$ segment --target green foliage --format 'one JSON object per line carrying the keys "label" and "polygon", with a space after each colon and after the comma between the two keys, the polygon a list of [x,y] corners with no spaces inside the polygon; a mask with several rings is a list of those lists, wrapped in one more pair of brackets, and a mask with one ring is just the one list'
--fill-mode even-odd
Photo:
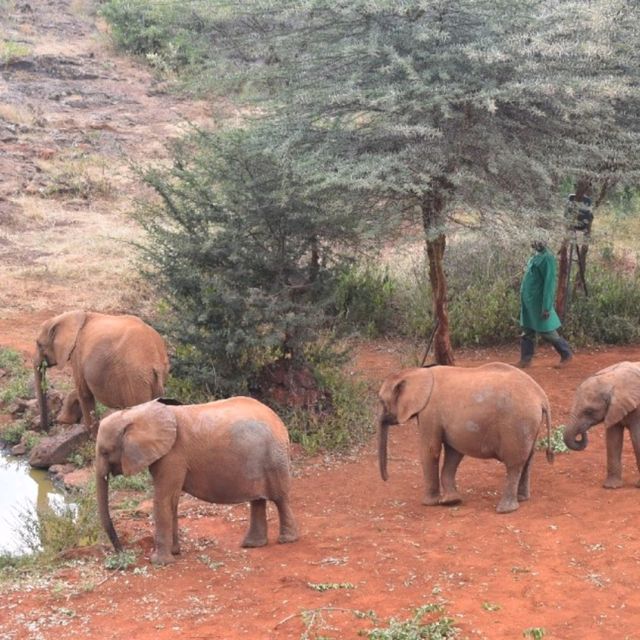
{"label": "green foliage", "polygon": [[109,570],[116,570],[125,571],[136,563],[136,555],[134,551],[130,550],[126,550],[121,552],[112,554],[106,557],[104,563],[104,567]]}
{"label": "green foliage", "polygon": [[342,272],[336,281],[335,297],[336,315],[341,323],[348,326],[362,328],[367,337],[377,337],[386,333],[393,326],[394,314],[392,304],[396,287],[396,283],[391,279],[388,269],[379,270],[369,265],[362,267],[349,267]]}
{"label": "green foliage", "polygon": [[440,614],[444,611],[442,605],[430,604],[421,607],[416,610],[413,617],[405,621],[391,620],[387,628],[377,628],[369,631],[367,637],[371,640],[444,640],[457,637],[459,630],[455,627],[453,619],[443,616],[425,623],[424,618],[429,614]]}
{"label": "green foliage", "polygon": [[207,2],[199,5],[190,1],[189,10],[185,10],[184,3],[176,1],[150,2],[146,0],[109,0],[102,5],[100,12],[110,25],[113,38],[119,47],[134,54],[144,56],[149,64],[161,73],[176,72],[186,76],[199,76],[208,71],[208,59],[211,47],[215,45],[215,35],[209,25],[212,15],[215,16],[215,6]]}
{"label": "green foliage", "polygon": [[355,589],[356,587],[351,583],[318,583],[308,582],[307,585],[310,589],[321,592],[332,590],[349,589]]}
{"label": "green foliage", "polygon": [[130,476],[119,475],[111,478],[109,484],[111,490],[134,491],[138,491],[147,493],[151,492],[153,485],[151,476],[147,469],[137,474]]}
{"label": "green foliage", "polygon": [[78,468],[86,467],[92,463],[95,457],[95,441],[89,440],[77,446],[75,450],[69,455],[68,461]]}
{"label": "green foliage", "polygon": [[632,273],[625,273],[618,270],[613,261],[599,261],[595,259],[588,264],[587,279],[589,290],[589,296],[585,296],[580,292],[573,296],[564,328],[565,333],[574,344],[583,344],[591,342],[611,344],[624,344],[634,342],[640,339],[640,270],[634,269]]}
{"label": "green foliage", "polygon": [[532,627],[523,631],[523,637],[527,638],[531,638],[533,640],[541,640],[545,637],[546,633],[545,629],[541,627]]}
{"label": "green foliage", "polygon": [[19,528],[20,542],[32,554],[34,563],[47,563],[65,551],[73,548],[95,544],[100,536],[101,528],[95,506],[95,485],[89,484],[86,488],[67,493],[64,506],[57,508],[48,508],[25,512],[22,517],[23,526]]}
{"label": "green foliage", "polygon": [[20,442],[27,428],[25,423],[22,419],[18,421],[14,421],[3,427],[0,431],[0,440],[8,445],[15,445]]}
{"label": "green foliage", "polygon": [[498,603],[487,602],[483,602],[482,605],[483,610],[490,612],[493,612],[498,611],[501,609],[501,605],[497,604]]}
{"label": "green foliage", "polygon": [[366,384],[348,377],[338,367],[324,363],[316,365],[315,371],[318,382],[319,392],[328,400],[316,406],[297,409],[276,408],[287,426],[292,441],[300,444],[309,453],[315,453],[321,449],[344,450],[362,443],[369,437],[373,429],[374,420],[371,400]]}
{"label": "green foliage", "polygon": [[[551,451],[554,453],[565,453],[569,451],[568,447],[565,444],[563,439],[565,427],[563,424],[551,430],[551,436],[550,440],[551,444]],[[545,436],[537,441],[536,448],[539,450],[546,450],[548,445],[549,440],[549,436]]]}
{"label": "green foliage", "polygon": [[30,370],[25,367],[23,356],[18,352],[12,349],[4,348],[0,348],[0,369],[7,371],[7,376],[0,378],[0,404],[8,404],[19,398],[27,398],[33,395],[32,391],[30,387],[31,374]]}
{"label": "green foliage", "polygon": [[263,369],[283,357],[297,363],[302,360],[305,345],[315,340],[326,319],[325,308],[328,289],[344,259],[343,253],[359,237],[355,230],[361,223],[344,207],[334,206],[321,210],[308,194],[313,184],[300,176],[293,159],[274,150],[260,130],[212,133],[197,131],[173,147],[173,164],[168,170],[146,171],[145,180],[157,193],[160,201],[142,206],[135,215],[148,233],[149,241],[142,249],[150,282],[157,288],[164,301],[163,330],[175,346],[172,370],[177,379],[187,380],[214,396],[246,393],[254,388]]}
{"label": "green foliage", "polygon": [[18,59],[23,58],[31,54],[31,47],[28,45],[23,43],[10,40],[0,40],[0,64],[8,64]]}

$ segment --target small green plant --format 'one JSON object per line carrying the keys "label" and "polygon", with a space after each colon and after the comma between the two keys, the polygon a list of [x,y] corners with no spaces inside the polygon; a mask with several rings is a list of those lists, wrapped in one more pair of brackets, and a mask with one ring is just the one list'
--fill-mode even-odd
{"label": "small green plant", "polygon": [[0,380],[0,404],[8,404],[19,398],[25,398],[32,397],[32,391],[30,387],[30,372],[25,366],[22,355],[12,349],[0,348],[0,368],[7,372],[7,376]]}
{"label": "small green plant", "polygon": [[135,552],[131,550],[127,550],[109,555],[104,562],[104,567],[109,570],[119,570],[124,571],[136,563],[136,556]]}
{"label": "small green plant", "polygon": [[427,604],[417,609],[411,619],[405,621],[391,620],[387,628],[377,628],[368,632],[367,637],[371,640],[444,640],[455,638],[460,631],[454,626],[454,620],[445,616],[440,616],[433,620],[425,621],[425,617],[429,614],[441,614],[444,610],[443,606],[438,604]]}
{"label": "small green plant", "polygon": [[21,440],[25,447],[27,452],[31,451],[35,446],[39,443],[43,436],[40,434],[33,431],[25,431],[25,432]]}
{"label": "small green plant", "polygon": [[2,40],[0,43],[0,64],[7,64],[31,54],[31,49],[27,44],[9,40]]}
{"label": "small green plant", "polygon": [[557,453],[565,453],[569,451],[569,449],[564,442],[564,432],[565,426],[561,425],[551,431],[550,439],[547,435],[537,441],[536,448],[539,450],[543,450],[547,449],[549,441],[550,440],[550,447],[552,452]]}
{"label": "small green plant", "polygon": [[21,420],[8,423],[0,432],[0,440],[6,444],[11,446],[17,444],[21,441],[26,429],[25,422]]}
{"label": "small green plant", "polygon": [[532,627],[523,631],[523,637],[527,638],[531,638],[534,640],[541,640],[545,637],[546,633],[545,629],[541,627]]}
{"label": "small green plant", "polygon": [[501,605],[500,605],[496,603],[487,602],[483,602],[482,604],[482,608],[486,611],[493,612],[497,611],[501,609]]}
{"label": "small green plant", "polygon": [[62,505],[26,511],[18,514],[21,525],[18,529],[18,536],[22,547],[32,554],[34,562],[42,564],[47,563],[69,549],[96,544],[101,531],[95,506],[95,488],[91,482],[86,488],[68,493]]}
{"label": "small green plant", "polygon": [[149,492],[152,487],[152,480],[149,472],[146,470],[132,476],[119,475],[110,479],[110,487],[112,490],[135,491]]}
{"label": "small green plant", "polygon": [[94,460],[95,454],[95,443],[93,440],[89,440],[79,445],[78,445],[68,458],[68,461],[78,468],[82,468],[87,466]]}
{"label": "small green plant", "polygon": [[308,582],[307,586],[312,589],[321,592],[332,590],[347,589],[355,589],[356,587],[351,583],[316,583]]}

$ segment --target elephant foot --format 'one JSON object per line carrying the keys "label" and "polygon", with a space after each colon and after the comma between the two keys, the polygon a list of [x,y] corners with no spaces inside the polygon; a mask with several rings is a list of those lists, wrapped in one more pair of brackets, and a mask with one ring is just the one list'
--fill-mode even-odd
{"label": "elephant foot", "polygon": [[520,502],[528,501],[530,497],[529,491],[525,493],[518,493],[517,499]]}
{"label": "elephant foot", "polygon": [[517,500],[506,500],[502,499],[499,503],[496,509],[497,513],[509,513],[514,511],[518,509],[519,505]]}
{"label": "elephant foot", "polygon": [[438,495],[428,495],[422,500],[422,504],[426,506],[435,506],[440,504],[440,496]]}
{"label": "elephant foot", "polygon": [[151,556],[151,560],[152,564],[161,566],[170,564],[175,562],[176,558],[172,554],[168,553],[161,553],[157,551],[154,551]]}
{"label": "elephant foot", "polygon": [[267,545],[268,541],[266,536],[264,537],[254,537],[246,536],[242,543],[240,547],[247,548],[254,548],[261,547]]}
{"label": "elephant foot", "polygon": [[177,555],[181,555],[181,549],[179,544],[172,546],[171,552],[173,556]]}
{"label": "elephant foot", "polygon": [[635,485],[635,487],[640,488],[640,480],[638,480]]}
{"label": "elephant foot", "polygon": [[451,493],[446,493],[439,499],[439,504],[448,506],[453,505],[459,504],[462,500],[461,496],[456,492],[449,492]]}
{"label": "elephant foot", "polygon": [[613,477],[607,477],[603,483],[603,487],[609,489],[614,489],[621,488],[623,485],[622,479]]}
{"label": "elephant foot", "polygon": [[298,540],[298,534],[294,531],[290,532],[284,532],[280,534],[277,540],[279,544],[291,543]]}

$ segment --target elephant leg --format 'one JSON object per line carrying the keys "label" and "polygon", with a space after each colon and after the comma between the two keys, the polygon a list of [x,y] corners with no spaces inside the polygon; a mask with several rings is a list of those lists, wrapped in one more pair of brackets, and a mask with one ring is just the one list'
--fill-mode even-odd
{"label": "elephant leg", "polygon": [[266,499],[251,500],[250,507],[250,526],[244,539],[241,546],[250,548],[263,546],[267,544],[267,530],[266,507]]}
{"label": "elephant leg", "polygon": [[607,476],[603,484],[604,488],[614,489],[622,486],[622,468],[621,457],[623,442],[624,428],[622,424],[616,424],[606,429]]}
{"label": "elephant leg", "polygon": [[511,465],[507,464],[507,475],[506,482],[502,497],[496,509],[498,513],[507,513],[517,510],[519,506],[517,495],[518,488],[523,469],[523,464]]}
{"label": "elephant leg", "polygon": [[521,474],[518,486],[517,495],[518,501],[525,501],[529,499],[530,495],[530,470],[534,452],[533,448],[525,464]]}
{"label": "elephant leg", "polygon": [[178,532],[178,506],[180,494],[178,493],[173,496],[174,498],[172,501],[172,518],[173,522],[172,537],[172,542],[171,553],[174,555],[180,555],[181,553]]}
{"label": "elephant leg", "polygon": [[278,539],[278,543],[287,543],[296,541],[298,538],[298,532],[295,520],[289,504],[288,497],[285,496],[278,499],[273,499],[278,511],[280,526],[280,530]]}
{"label": "elephant leg", "polygon": [[447,505],[452,505],[461,502],[461,497],[457,490],[455,480],[457,469],[464,455],[445,443],[443,448],[445,449],[443,466],[441,473],[442,496],[440,499],[440,504]]}
{"label": "elephant leg", "polygon": [[[630,433],[638,470],[640,473],[640,420],[634,420],[629,426]],[[636,486],[640,488],[640,480],[636,482]]]}
{"label": "elephant leg", "polygon": [[425,485],[425,495],[423,499],[422,504],[429,506],[440,504],[440,488],[439,471],[440,449],[436,451],[429,447],[423,446],[421,454],[421,461]]}
{"label": "elephant leg", "polygon": [[95,398],[89,389],[84,385],[79,385],[77,388],[78,394],[78,398],[80,405],[84,424],[88,431],[91,431],[96,418],[95,417]]}
{"label": "elephant leg", "polygon": [[155,548],[151,558],[152,563],[162,565],[173,563],[175,559],[172,553],[172,549],[177,540],[177,506],[181,490],[175,490],[163,491],[159,485],[156,485],[154,495],[154,505],[153,510],[154,514],[155,532],[154,540]]}

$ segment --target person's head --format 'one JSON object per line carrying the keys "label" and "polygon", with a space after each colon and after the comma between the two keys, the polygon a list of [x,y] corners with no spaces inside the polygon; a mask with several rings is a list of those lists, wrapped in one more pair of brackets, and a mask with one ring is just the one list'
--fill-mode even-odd
{"label": "person's head", "polygon": [[547,246],[547,242],[541,239],[537,239],[532,241],[531,246],[536,251],[540,252],[544,251]]}

